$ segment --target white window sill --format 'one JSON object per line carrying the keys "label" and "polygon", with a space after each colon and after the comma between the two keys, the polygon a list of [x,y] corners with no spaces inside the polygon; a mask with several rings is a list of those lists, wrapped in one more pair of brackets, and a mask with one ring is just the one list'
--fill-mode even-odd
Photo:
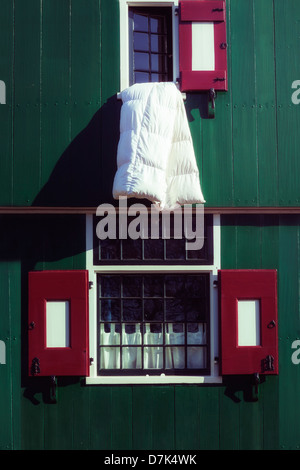
{"label": "white window sill", "polygon": [[86,385],[111,385],[130,384],[134,385],[139,384],[170,384],[168,385],[177,384],[222,384],[222,377],[216,376],[201,376],[197,377],[193,376],[165,376],[167,375],[153,376],[148,375],[144,376],[136,376],[132,377],[118,376],[86,377]]}

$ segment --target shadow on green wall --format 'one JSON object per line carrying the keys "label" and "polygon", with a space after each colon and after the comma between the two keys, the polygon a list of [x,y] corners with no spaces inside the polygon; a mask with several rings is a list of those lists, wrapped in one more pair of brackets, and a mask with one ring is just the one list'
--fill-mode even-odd
{"label": "shadow on green wall", "polygon": [[112,189],[114,176],[117,168],[117,147],[119,139],[119,128],[121,103],[115,95],[109,99],[94,115],[89,123],[73,140],[58,160],[47,182],[36,197],[32,205],[40,207],[95,207],[103,202],[110,203],[112,199]]}
{"label": "shadow on green wall", "polygon": [[[7,261],[21,260],[21,276],[19,282],[19,291],[14,292],[15,297],[21,297],[21,324],[20,328],[21,346],[21,385],[24,390],[24,397],[28,399],[34,404],[39,404],[34,395],[41,393],[45,402],[50,403],[50,385],[49,378],[36,378],[28,376],[28,346],[27,342],[28,332],[28,272],[33,270],[56,269],[83,269],[85,265],[85,216],[79,215],[0,215],[0,222],[0,261]],[[60,383],[60,385],[79,382],[80,378],[67,378],[67,382]],[[12,320],[19,315],[19,312],[11,312]]]}

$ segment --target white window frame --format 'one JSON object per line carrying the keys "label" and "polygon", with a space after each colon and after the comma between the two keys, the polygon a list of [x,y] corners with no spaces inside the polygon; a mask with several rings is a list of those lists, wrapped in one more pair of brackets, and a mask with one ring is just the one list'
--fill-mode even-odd
{"label": "white window frame", "polygon": [[[219,373],[219,343],[218,339],[219,335],[218,330],[219,326],[218,315],[218,290],[215,286],[215,282],[218,278],[218,271],[221,267],[220,236],[220,215],[213,214],[213,265],[179,265],[177,266],[164,264],[160,265],[94,265],[93,258],[93,215],[89,213],[86,217],[86,268],[89,274],[89,280],[91,288],[89,292],[89,353],[91,360],[89,377],[86,377],[86,385],[125,384],[191,384],[222,383],[222,378]],[[210,368],[211,374],[206,376],[156,375],[130,376],[126,375],[110,376],[100,376],[97,374],[98,368],[97,360],[98,356],[97,333],[97,275],[111,273],[140,273],[138,272],[147,273],[210,273]]]}
{"label": "white window frame", "polygon": [[179,24],[177,12],[179,0],[164,1],[158,0],[119,0],[120,14],[120,91],[121,91],[129,87],[129,37],[128,30],[129,26],[128,19],[128,11],[129,7],[159,7],[157,6],[166,7],[172,7],[172,31],[173,39],[172,37],[173,55],[173,81],[175,84],[179,76],[179,31],[178,24]]}

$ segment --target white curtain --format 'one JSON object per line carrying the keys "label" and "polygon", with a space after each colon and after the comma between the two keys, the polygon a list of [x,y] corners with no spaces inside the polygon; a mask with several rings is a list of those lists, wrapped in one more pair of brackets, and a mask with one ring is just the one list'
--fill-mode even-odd
{"label": "white curtain", "polygon": [[[142,364],[142,336],[140,324],[130,325],[122,324],[122,369],[129,369],[148,369],[163,369],[163,336],[162,325],[160,333],[151,331],[150,324],[145,324],[144,341],[144,364]],[[115,324],[111,323],[108,328],[101,324],[100,333],[101,356],[100,361],[100,369],[121,369],[120,351],[121,337],[120,332]],[[185,368],[185,331],[177,332],[173,324],[167,324],[165,334],[165,365],[166,369],[181,369]],[[204,344],[206,340],[205,328],[203,324],[198,324],[192,333],[188,331],[187,336],[187,368],[201,368],[206,366],[205,348],[194,346],[189,346],[189,344]]]}

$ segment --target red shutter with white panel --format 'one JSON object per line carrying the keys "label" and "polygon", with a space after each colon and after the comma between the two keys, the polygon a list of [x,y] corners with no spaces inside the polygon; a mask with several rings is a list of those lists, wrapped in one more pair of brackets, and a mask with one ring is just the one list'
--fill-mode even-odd
{"label": "red shutter with white panel", "polygon": [[28,338],[28,361],[29,375],[38,376],[87,376],[89,371],[88,322],[88,272],[84,270],[76,270],[72,271],[37,271],[29,273]]}
{"label": "red shutter with white panel", "polygon": [[225,91],[228,89],[227,78],[227,53],[226,30],[226,5],[225,0],[181,0],[180,5],[179,42],[179,58],[180,80],[181,91],[203,91],[212,89]]}
{"label": "red shutter with white panel", "polygon": [[278,374],[278,339],[277,310],[277,270],[219,270],[221,346],[221,375],[256,374]]}

